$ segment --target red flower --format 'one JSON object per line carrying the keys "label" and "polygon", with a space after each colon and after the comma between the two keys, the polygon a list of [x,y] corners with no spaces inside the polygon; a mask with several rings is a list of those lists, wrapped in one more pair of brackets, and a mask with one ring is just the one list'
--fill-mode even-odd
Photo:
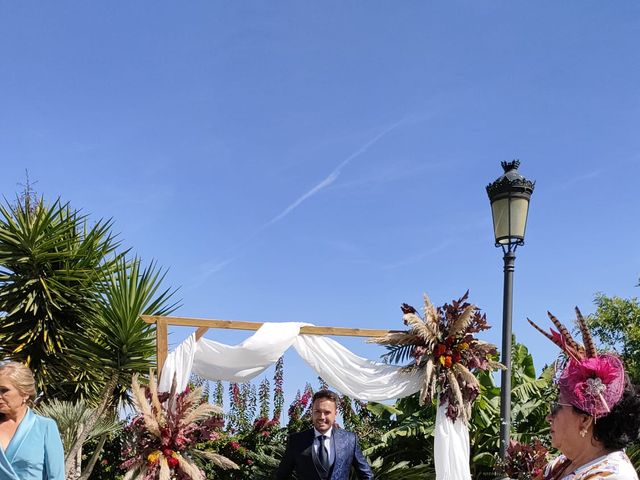
{"label": "red flower", "polygon": [[459,363],[461,360],[461,354],[456,350],[454,350],[452,355],[452,359],[453,363]]}
{"label": "red flower", "polygon": [[445,368],[451,368],[452,364],[452,357],[448,355],[447,355],[444,360],[444,364]]}
{"label": "red flower", "polygon": [[179,460],[175,457],[172,456],[167,458],[167,462],[170,468],[176,468],[179,464]]}
{"label": "red flower", "polygon": [[240,444],[236,441],[233,441],[229,443],[229,444],[232,449],[236,450],[240,448]]}

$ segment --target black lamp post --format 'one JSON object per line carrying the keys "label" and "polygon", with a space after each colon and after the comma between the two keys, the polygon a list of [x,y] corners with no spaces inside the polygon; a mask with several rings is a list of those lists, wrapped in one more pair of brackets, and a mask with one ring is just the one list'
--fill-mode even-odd
{"label": "black lamp post", "polygon": [[518,245],[524,245],[524,239],[530,198],[536,183],[526,179],[518,173],[519,159],[514,161],[501,163],[505,173],[495,181],[486,187],[491,204],[496,247],[502,247],[504,255],[504,282],[503,305],[502,346],[502,362],[506,368],[501,372],[501,392],[500,413],[501,417],[500,440],[500,458],[504,461],[509,442],[511,407],[511,361],[513,276],[515,260],[515,251]]}

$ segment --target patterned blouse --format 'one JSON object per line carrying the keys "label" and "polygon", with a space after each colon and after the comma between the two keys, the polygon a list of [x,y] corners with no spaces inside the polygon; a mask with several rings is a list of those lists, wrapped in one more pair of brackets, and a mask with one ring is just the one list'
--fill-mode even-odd
{"label": "patterned blouse", "polygon": [[638,480],[638,476],[632,464],[626,454],[622,451],[615,451],[603,456],[599,457],[575,470],[570,472],[565,471],[570,461],[562,454],[548,464],[544,472],[544,480],[598,480],[603,479],[610,480]]}

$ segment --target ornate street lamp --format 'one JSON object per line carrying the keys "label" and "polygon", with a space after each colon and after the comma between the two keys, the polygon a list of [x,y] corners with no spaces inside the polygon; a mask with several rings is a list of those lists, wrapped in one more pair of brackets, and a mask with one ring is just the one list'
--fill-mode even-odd
{"label": "ornate street lamp", "polygon": [[491,204],[496,247],[502,247],[504,255],[504,282],[503,305],[502,346],[502,362],[506,368],[501,373],[501,392],[500,413],[501,417],[500,440],[500,459],[505,460],[509,441],[511,409],[511,363],[513,276],[515,260],[515,251],[518,246],[524,244],[525,232],[530,198],[534,189],[535,183],[524,178],[517,170],[520,164],[519,159],[511,162],[501,162],[505,174],[486,187]]}

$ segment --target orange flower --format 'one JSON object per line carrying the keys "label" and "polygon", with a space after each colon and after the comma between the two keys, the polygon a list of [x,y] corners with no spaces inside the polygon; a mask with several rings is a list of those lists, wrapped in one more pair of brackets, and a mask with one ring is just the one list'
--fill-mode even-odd
{"label": "orange flower", "polygon": [[158,450],[151,452],[147,457],[148,462],[152,464],[157,462],[161,454],[162,453]]}
{"label": "orange flower", "polygon": [[452,364],[452,357],[450,356],[446,356],[444,359],[444,364],[445,368],[451,368]]}

